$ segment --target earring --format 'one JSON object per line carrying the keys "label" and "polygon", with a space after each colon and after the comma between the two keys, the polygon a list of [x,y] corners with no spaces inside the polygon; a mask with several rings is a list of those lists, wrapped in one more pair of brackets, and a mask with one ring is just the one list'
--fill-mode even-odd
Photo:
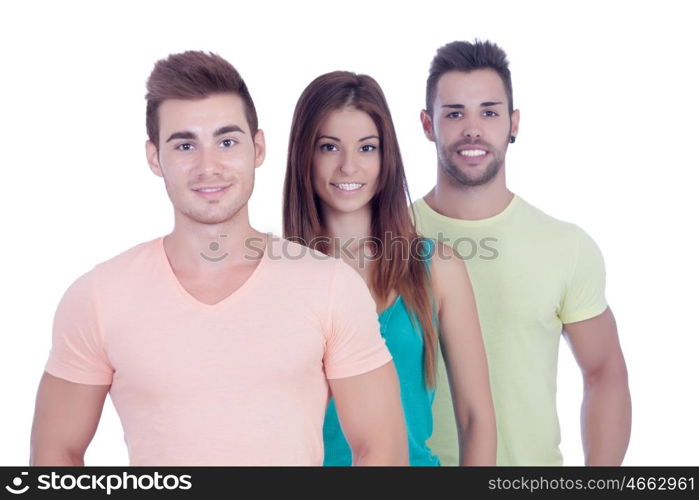
{"label": "earring", "polygon": [[515,143],[516,137],[514,136],[510,136],[510,138],[509,142],[511,143]]}

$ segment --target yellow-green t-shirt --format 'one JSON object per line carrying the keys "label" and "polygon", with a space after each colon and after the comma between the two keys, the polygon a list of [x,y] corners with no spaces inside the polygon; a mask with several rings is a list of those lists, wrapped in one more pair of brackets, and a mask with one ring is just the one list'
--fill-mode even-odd
{"label": "yellow-green t-shirt", "polygon": [[[436,212],[421,199],[413,203],[418,231],[425,236],[452,246],[464,259],[473,287],[488,361],[497,425],[497,465],[561,465],[562,457],[559,450],[560,431],[556,409],[556,383],[558,350],[563,324],[585,320],[601,314],[607,306],[604,294],[605,274],[603,258],[595,242],[576,225],[554,219],[515,195],[505,210],[493,217],[480,220],[464,220],[447,217]],[[444,363],[440,356],[434,407],[434,433],[428,444],[444,465],[458,465],[458,441],[453,410]]]}

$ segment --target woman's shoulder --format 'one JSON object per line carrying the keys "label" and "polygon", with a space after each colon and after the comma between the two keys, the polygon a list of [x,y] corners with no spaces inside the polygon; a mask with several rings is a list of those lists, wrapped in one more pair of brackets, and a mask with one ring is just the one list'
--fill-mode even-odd
{"label": "woman's shoulder", "polygon": [[437,267],[437,271],[444,269],[453,269],[460,265],[463,267],[463,260],[453,248],[436,240],[422,236],[416,237],[417,245],[417,252],[411,251],[412,255],[417,258],[426,263],[429,270],[433,265]]}
{"label": "woman's shoulder", "polygon": [[442,297],[444,294],[449,295],[451,288],[460,288],[464,282],[469,282],[468,272],[463,258],[450,246],[433,240],[433,249],[431,259],[431,277],[433,289],[437,297]]}
{"label": "woman's shoulder", "polygon": [[[463,266],[463,260],[455,250],[450,246],[430,238],[420,237],[422,256],[437,264],[434,264],[442,267],[450,265],[450,263],[455,262],[459,263]],[[456,264],[451,264],[453,266]]]}
{"label": "woman's shoulder", "polygon": [[427,238],[419,235],[415,238],[417,250],[417,255],[423,260],[430,261],[434,252],[436,241],[430,238]]}

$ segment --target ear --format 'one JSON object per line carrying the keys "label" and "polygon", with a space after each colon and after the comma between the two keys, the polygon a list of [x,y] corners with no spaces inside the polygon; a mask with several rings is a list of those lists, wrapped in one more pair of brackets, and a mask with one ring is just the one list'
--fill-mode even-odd
{"label": "ear", "polygon": [[423,109],[420,113],[420,120],[422,124],[423,131],[428,140],[435,142],[433,130],[433,123],[432,118],[428,112]]}
{"label": "ear", "polygon": [[515,137],[518,135],[519,131],[520,112],[517,108],[516,110],[514,110],[511,116],[511,130],[510,135]]}
{"label": "ear", "polygon": [[149,166],[151,170],[156,176],[163,177],[163,173],[160,165],[159,158],[158,149],[155,144],[151,140],[147,140],[145,144],[147,161]]}
{"label": "ear", "polygon": [[253,140],[255,151],[255,168],[259,167],[263,162],[265,158],[266,154],[266,150],[265,139],[263,130],[258,129],[253,138]]}

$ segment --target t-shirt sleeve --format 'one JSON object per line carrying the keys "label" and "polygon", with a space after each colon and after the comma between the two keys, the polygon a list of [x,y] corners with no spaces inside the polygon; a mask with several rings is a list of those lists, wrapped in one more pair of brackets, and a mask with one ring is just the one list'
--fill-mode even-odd
{"label": "t-shirt sleeve", "polygon": [[54,317],[51,349],[45,370],[52,375],[76,383],[96,385],[111,385],[114,370],[109,362],[104,348],[92,283],[94,270],[83,275],[74,282],[64,294],[59,304]]}
{"label": "t-shirt sleeve", "polygon": [[365,283],[359,274],[347,264],[338,259],[336,263],[333,281],[328,304],[328,319],[326,329],[326,348],[324,358],[324,367],[327,378],[332,379],[349,377],[368,372],[389,362],[392,358],[381,335],[375,303]]}
{"label": "t-shirt sleeve", "polygon": [[602,313],[607,307],[605,296],[605,267],[603,257],[599,248],[591,237],[581,229],[577,227],[577,247],[572,272],[567,283],[559,314],[559,317],[563,324],[581,321],[595,317]]}

